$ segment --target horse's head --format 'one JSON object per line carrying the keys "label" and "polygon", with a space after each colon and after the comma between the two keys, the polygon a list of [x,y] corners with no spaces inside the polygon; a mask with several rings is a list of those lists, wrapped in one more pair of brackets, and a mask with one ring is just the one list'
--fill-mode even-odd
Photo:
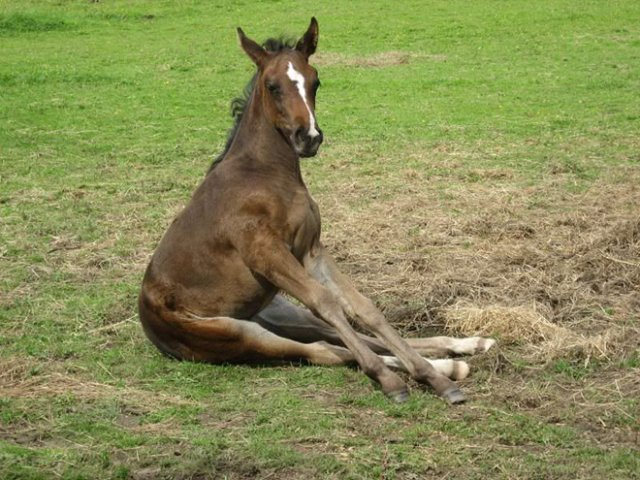
{"label": "horse's head", "polygon": [[238,34],[242,48],[258,67],[255,88],[256,100],[261,101],[263,110],[272,123],[288,140],[295,151],[302,157],[313,157],[324,139],[315,117],[315,96],[320,83],[317,72],[308,62],[310,56],[315,52],[318,39],[318,23],[313,17],[308,29],[293,49],[286,48],[276,52],[269,51],[247,37],[239,27]]}

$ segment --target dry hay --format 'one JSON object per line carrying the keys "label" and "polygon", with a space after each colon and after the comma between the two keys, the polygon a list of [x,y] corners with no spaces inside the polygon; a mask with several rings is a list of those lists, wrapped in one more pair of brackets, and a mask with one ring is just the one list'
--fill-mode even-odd
{"label": "dry hay", "polygon": [[550,360],[560,357],[574,357],[588,360],[592,358],[607,358],[612,331],[608,331],[602,334],[587,336],[575,332],[570,329],[552,323],[539,313],[535,308],[521,307],[490,306],[484,308],[456,306],[445,311],[446,329],[451,332],[465,336],[475,336],[498,337],[501,346],[513,344],[524,344],[528,346],[533,356]]}
{"label": "dry hay", "polygon": [[361,183],[345,185],[341,191],[319,199],[325,220],[325,242],[349,275],[364,293],[374,298],[393,324],[407,335],[439,334],[456,319],[474,323],[478,327],[461,333],[488,333],[509,339],[508,321],[519,325],[512,333],[523,342],[534,342],[539,357],[565,355],[583,358],[610,356],[632,352],[639,347],[640,277],[640,178],[630,170],[624,183],[595,183],[587,192],[569,193],[563,185],[550,182],[531,187],[504,184],[499,187],[465,183],[464,188],[447,190],[445,200],[432,183],[413,181],[391,199],[378,198],[378,191]]}

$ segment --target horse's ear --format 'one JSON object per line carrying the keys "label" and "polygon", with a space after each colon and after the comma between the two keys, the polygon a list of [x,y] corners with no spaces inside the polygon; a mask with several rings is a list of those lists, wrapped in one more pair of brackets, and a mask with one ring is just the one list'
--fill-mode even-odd
{"label": "horse's ear", "polygon": [[241,47],[257,66],[260,67],[262,66],[268,55],[265,49],[258,44],[254,41],[248,38],[240,27],[238,27],[237,30],[240,43]]}
{"label": "horse's ear", "polygon": [[302,53],[307,59],[315,53],[318,41],[319,31],[318,23],[315,17],[312,17],[310,24],[306,32],[302,38],[297,42],[296,46],[296,50]]}

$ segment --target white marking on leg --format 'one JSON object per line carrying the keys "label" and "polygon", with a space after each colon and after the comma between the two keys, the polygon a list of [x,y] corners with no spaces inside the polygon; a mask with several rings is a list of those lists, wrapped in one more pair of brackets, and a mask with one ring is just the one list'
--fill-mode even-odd
{"label": "white marking on leg", "polygon": [[309,128],[308,133],[311,137],[315,137],[320,134],[316,128],[315,119],[307,100],[305,86],[305,79],[303,75],[294,68],[292,62],[288,63],[287,75],[295,84],[302,99],[308,111],[309,115]]}
{"label": "white marking on leg", "polygon": [[483,338],[481,342],[479,344],[479,348],[482,352],[486,352],[496,344],[496,340],[489,338]]}
{"label": "white marking on leg", "polygon": [[380,357],[385,365],[391,368],[395,368],[405,371],[407,370],[397,357],[393,356],[380,355]]}
{"label": "white marking on leg", "polygon": [[495,340],[489,338],[475,337],[467,337],[469,338],[452,339],[452,343],[451,350],[458,354],[472,354],[480,352],[486,352],[496,343]]}
{"label": "white marking on leg", "polygon": [[466,362],[449,359],[437,359],[433,360],[428,360],[435,369],[446,376],[455,380],[460,380],[466,378],[468,375],[470,370],[468,365]]}
{"label": "white marking on leg", "polygon": [[[433,360],[424,358],[426,361],[431,364],[436,371],[446,376],[455,380],[460,380],[465,378],[468,376],[470,369],[466,362],[449,359],[437,359]],[[404,371],[408,371],[402,363],[397,357],[393,356],[380,355],[380,357],[386,366]]]}

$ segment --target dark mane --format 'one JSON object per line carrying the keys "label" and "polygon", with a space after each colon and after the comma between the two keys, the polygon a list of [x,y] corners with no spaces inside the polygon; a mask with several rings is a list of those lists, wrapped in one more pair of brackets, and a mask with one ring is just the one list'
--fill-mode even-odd
{"label": "dark mane", "polygon": [[[245,111],[254,88],[257,76],[257,72],[244,88],[241,96],[234,98],[231,102],[231,115],[234,120],[233,125],[229,132],[224,149],[215,159],[208,170],[209,172],[215,168],[224,158],[228,152],[239,127],[240,122]],[[296,40],[284,37],[278,38],[269,38],[262,45],[267,51],[275,53],[295,48]]]}

